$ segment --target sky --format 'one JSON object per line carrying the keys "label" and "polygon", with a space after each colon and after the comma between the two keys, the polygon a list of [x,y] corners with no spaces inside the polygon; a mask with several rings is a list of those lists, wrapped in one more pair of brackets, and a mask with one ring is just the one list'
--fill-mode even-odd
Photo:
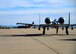
{"label": "sky", "polygon": [[65,23],[68,23],[68,14],[70,11],[71,17],[71,24],[75,24],[76,22],[75,18],[76,20],[76,0],[0,0],[0,25],[16,25],[17,22],[26,23],[32,23],[34,20],[35,24],[38,24],[39,22],[39,16],[40,14],[41,22],[40,21],[41,24],[44,23],[45,18],[48,17],[52,20],[57,19],[60,17],[63,17],[65,19]]}

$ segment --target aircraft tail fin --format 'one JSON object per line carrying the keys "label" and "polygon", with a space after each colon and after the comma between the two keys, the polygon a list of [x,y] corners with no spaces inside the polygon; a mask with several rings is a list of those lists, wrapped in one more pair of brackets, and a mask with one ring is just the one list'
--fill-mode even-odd
{"label": "aircraft tail fin", "polygon": [[69,16],[68,20],[68,24],[70,27],[70,12],[69,14],[68,18]]}

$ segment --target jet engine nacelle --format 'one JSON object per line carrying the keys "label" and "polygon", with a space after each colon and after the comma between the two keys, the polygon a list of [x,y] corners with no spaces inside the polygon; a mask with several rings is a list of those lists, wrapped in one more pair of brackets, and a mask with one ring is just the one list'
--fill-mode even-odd
{"label": "jet engine nacelle", "polygon": [[58,20],[58,21],[60,24],[64,24],[64,20],[63,17],[60,17]]}
{"label": "jet engine nacelle", "polygon": [[50,24],[51,22],[48,16],[45,20],[46,25],[47,24]]}

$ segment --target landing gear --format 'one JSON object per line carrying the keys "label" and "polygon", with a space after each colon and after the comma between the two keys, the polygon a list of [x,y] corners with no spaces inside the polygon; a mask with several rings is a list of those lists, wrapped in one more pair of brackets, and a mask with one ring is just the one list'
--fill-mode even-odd
{"label": "landing gear", "polygon": [[64,27],[62,27],[62,30],[64,30]]}
{"label": "landing gear", "polygon": [[40,26],[39,25],[38,30],[40,30]]}
{"label": "landing gear", "polygon": [[69,35],[68,28],[68,26],[65,27],[66,31],[66,34]]}
{"label": "landing gear", "polygon": [[56,28],[56,34],[58,34],[58,25]]}
{"label": "landing gear", "polygon": [[[65,29],[66,34],[69,35],[68,28],[70,27],[66,26]],[[46,27],[44,25],[43,27],[43,35],[45,35],[45,31]],[[59,27],[57,25],[56,30],[56,34],[58,34],[58,31]]]}
{"label": "landing gear", "polygon": [[48,30],[49,30],[48,26],[47,29]]}
{"label": "landing gear", "polygon": [[73,30],[73,26],[71,26],[71,30]]}
{"label": "landing gear", "polygon": [[43,35],[45,35],[45,31],[46,27],[44,25],[43,30]]}

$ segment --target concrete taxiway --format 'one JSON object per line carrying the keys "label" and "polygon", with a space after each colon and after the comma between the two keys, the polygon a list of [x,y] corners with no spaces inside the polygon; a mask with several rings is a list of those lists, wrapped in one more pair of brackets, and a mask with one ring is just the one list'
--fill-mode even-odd
{"label": "concrete taxiway", "polygon": [[0,29],[0,54],[76,54],[76,30],[75,28],[72,32],[69,28],[70,35],[66,35],[64,32],[64,31],[59,30],[59,35],[58,33],[56,36],[55,31],[54,29],[50,29],[50,31],[47,31],[45,35],[43,35],[41,34],[42,30],[40,31],[39,31],[36,29]]}

